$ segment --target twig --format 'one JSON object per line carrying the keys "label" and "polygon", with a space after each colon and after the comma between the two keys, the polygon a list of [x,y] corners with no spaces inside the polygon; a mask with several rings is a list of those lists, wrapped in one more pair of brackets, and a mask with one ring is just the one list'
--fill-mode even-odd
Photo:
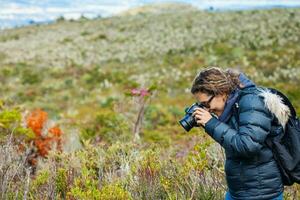
{"label": "twig", "polygon": [[29,190],[30,176],[30,170],[28,169],[26,170],[27,180],[25,188],[24,195],[23,199],[26,200],[27,198],[27,194]]}

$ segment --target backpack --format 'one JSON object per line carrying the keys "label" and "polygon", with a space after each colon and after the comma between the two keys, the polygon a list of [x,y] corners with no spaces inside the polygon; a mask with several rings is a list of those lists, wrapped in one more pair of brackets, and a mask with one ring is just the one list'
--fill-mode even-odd
{"label": "backpack", "polygon": [[[282,99],[284,104],[290,108],[291,114],[286,124],[284,133],[270,136],[267,137],[265,141],[266,145],[272,150],[274,158],[278,166],[281,173],[283,184],[289,186],[296,182],[296,183],[300,184],[300,121],[296,114],[296,112],[293,106],[287,97],[281,92],[276,89],[272,88],[268,88],[271,93],[279,95]],[[237,122],[238,120],[238,102],[235,105]],[[241,92],[238,98],[238,100],[243,92],[243,89],[241,89]]]}

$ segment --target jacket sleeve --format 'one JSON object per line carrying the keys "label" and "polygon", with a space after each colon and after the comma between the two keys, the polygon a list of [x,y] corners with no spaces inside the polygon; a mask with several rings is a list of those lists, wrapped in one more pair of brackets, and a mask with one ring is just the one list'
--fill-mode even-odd
{"label": "jacket sleeve", "polygon": [[262,147],[262,144],[265,140],[270,131],[272,118],[269,110],[265,107],[263,99],[256,94],[253,93],[242,96],[239,102],[239,122],[238,120],[239,131],[232,128],[227,124],[220,121],[217,118],[213,117],[205,124],[205,130],[215,141],[219,143],[222,147],[238,156],[245,157],[251,157],[255,155],[259,152]]}

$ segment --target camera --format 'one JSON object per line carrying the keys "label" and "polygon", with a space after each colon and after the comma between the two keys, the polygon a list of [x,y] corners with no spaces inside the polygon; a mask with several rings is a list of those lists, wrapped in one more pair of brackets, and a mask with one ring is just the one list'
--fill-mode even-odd
{"label": "camera", "polygon": [[[179,122],[184,129],[188,132],[189,131],[194,127],[199,127],[199,126],[196,121],[194,117],[192,115],[196,108],[204,108],[204,106],[200,103],[197,102],[191,105],[191,106],[186,108],[185,111],[186,114]],[[201,126],[203,127],[202,124]]]}

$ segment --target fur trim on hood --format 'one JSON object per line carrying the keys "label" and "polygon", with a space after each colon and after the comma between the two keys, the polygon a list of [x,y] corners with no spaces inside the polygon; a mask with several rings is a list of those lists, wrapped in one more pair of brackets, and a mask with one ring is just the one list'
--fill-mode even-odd
{"label": "fur trim on hood", "polygon": [[285,128],[286,123],[287,123],[290,116],[291,116],[291,112],[288,106],[283,103],[283,99],[279,95],[272,93],[269,89],[265,88],[261,88],[259,89],[260,91],[259,96],[261,96],[264,98],[264,102],[266,107],[272,113],[273,113],[282,127]]}

